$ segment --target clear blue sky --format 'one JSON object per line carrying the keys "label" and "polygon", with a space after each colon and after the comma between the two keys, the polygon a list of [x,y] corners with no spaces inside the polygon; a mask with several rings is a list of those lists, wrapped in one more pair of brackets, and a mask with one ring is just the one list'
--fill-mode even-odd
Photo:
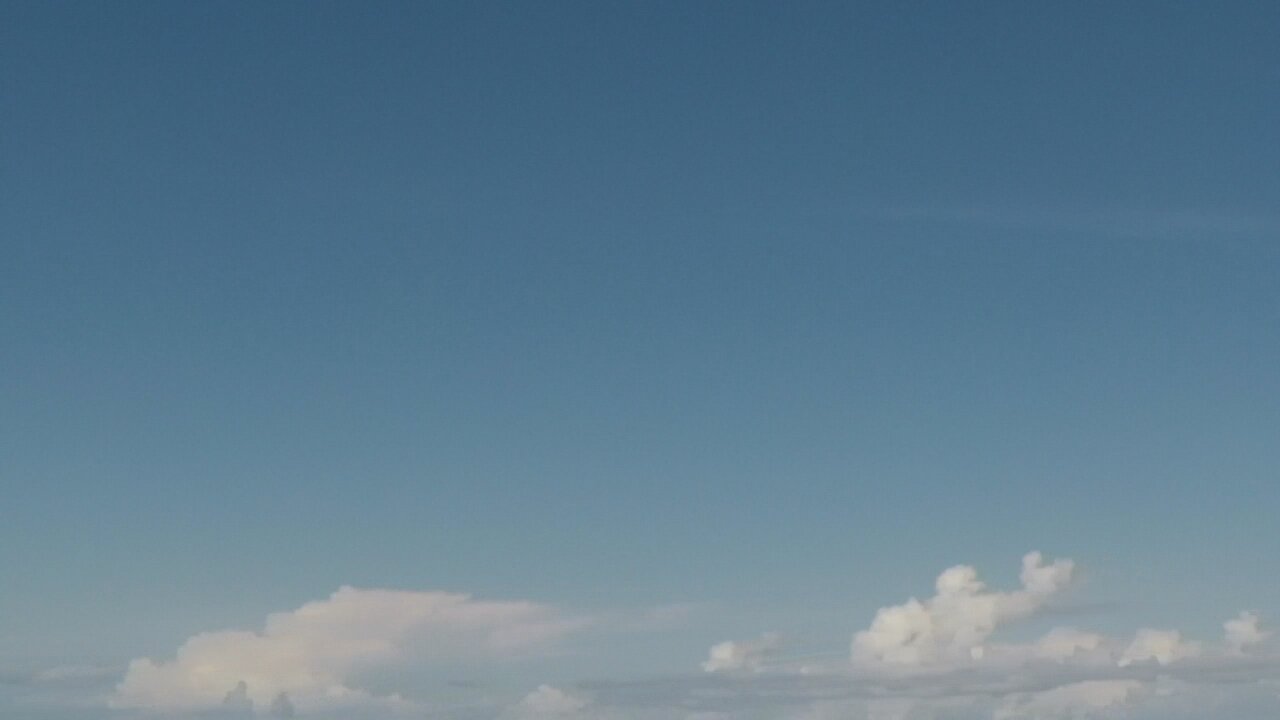
{"label": "clear blue sky", "polygon": [[[1027,549],[1076,558],[1118,628],[1141,616],[1206,634],[1242,606],[1280,614],[1280,124],[1280,5],[1273,3],[336,3],[0,2],[0,577],[0,664],[111,662],[170,653],[186,637],[323,597],[340,585],[449,589],[593,610],[703,600],[752,616],[735,633],[842,618],[853,631],[879,606],[924,592],[940,567],[970,561],[1006,582]],[[688,641],[699,653],[731,623],[731,613]]]}

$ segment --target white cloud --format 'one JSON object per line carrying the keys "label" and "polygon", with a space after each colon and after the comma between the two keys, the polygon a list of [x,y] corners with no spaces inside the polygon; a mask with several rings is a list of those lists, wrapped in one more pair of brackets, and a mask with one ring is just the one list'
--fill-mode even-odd
{"label": "white cloud", "polygon": [[1224,623],[1225,638],[1228,645],[1235,653],[1243,652],[1245,648],[1261,643],[1270,636],[1269,632],[1262,630],[1259,617],[1254,613],[1243,610],[1238,616]]}
{"label": "white cloud", "polygon": [[1057,661],[1064,661],[1097,651],[1106,645],[1107,639],[1100,634],[1080,631],[1073,628],[1055,628],[1040,639],[1035,645],[1035,653],[1037,657]]}
{"label": "white cloud", "polygon": [[[1224,623],[1221,639],[1199,642],[1170,629],[1143,629],[1124,637],[1059,626],[1031,641],[1009,642],[999,636],[1001,629],[1046,607],[1070,585],[1076,565],[1030,553],[1023,559],[1019,587],[1006,591],[988,588],[970,565],[955,566],[938,575],[933,596],[879,610],[866,630],[854,635],[851,654],[820,652],[786,659],[777,634],[715,644],[698,672],[626,682],[581,683],[571,691],[544,684],[523,697],[504,695],[501,682],[447,698],[418,690],[414,702],[387,693],[442,670],[442,677],[464,668],[468,674],[505,659],[538,657],[556,649],[556,640],[586,624],[546,606],[523,602],[485,602],[454,594],[342,589],[327,599],[269,617],[261,632],[226,631],[193,636],[167,661],[134,660],[111,701],[116,707],[163,711],[165,718],[196,710],[196,717],[309,716],[379,719],[405,714],[453,720],[1066,720],[1199,720],[1203,717],[1272,717],[1280,707],[1280,699],[1266,682],[1280,679],[1280,656],[1256,613],[1244,612]],[[690,619],[685,611],[647,615],[608,611],[594,616],[595,640],[617,633],[658,632]],[[609,661],[604,653],[574,662]],[[527,665],[513,672],[543,671],[543,666]],[[547,669],[560,682],[564,670]]]}
{"label": "white cloud", "polygon": [[708,659],[701,664],[705,672],[733,672],[737,671],[756,672],[760,671],[765,660],[780,648],[780,637],[775,633],[766,633],[756,640],[739,642],[727,641],[715,645],[710,649]]}
{"label": "white cloud", "polygon": [[1039,552],[1032,552],[1023,557],[1021,577],[1022,588],[1011,592],[988,591],[972,566],[960,565],[946,570],[936,580],[936,595],[922,603],[913,597],[904,604],[882,608],[878,611],[870,627],[854,636],[851,653],[856,661],[907,665],[921,665],[979,658],[983,653],[983,645],[1000,624],[1029,616],[1070,584],[1075,565],[1069,559],[1046,564]]}
{"label": "white cloud", "polygon": [[578,717],[589,704],[587,700],[557,688],[544,684],[528,694],[517,704],[502,714],[503,720],[547,720]]}
{"label": "white cloud", "polygon": [[993,720],[1079,720],[1098,716],[1100,712],[1129,702],[1147,692],[1146,684],[1133,680],[1092,680],[1063,685],[1041,692],[1008,696],[993,712]]}
{"label": "white cloud", "polygon": [[703,669],[750,670],[725,679],[731,684],[695,686],[671,693],[704,712],[725,712],[734,717],[863,720],[884,716],[894,718],[1000,720],[1084,720],[1088,718],[1152,718],[1168,712],[1223,707],[1222,695],[1235,685],[1254,686],[1269,677],[1280,677],[1280,658],[1260,650],[1244,655],[1243,648],[1257,648],[1267,637],[1256,614],[1245,612],[1224,624],[1225,640],[1217,644],[1192,641],[1175,630],[1143,629],[1125,639],[1074,628],[1054,628],[1033,642],[1016,644],[992,642],[1001,625],[1034,614],[1070,585],[1075,566],[1071,560],[1047,561],[1036,552],[1023,558],[1020,588],[1006,593],[988,589],[971,566],[960,565],[944,571],[937,579],[935,595],[923,601],[915,599],[879,610],[868,629],[855,634],[850,661],[799,666],[793,663],[763,663],[760,649],[751,643],[723,643],[714,647]]}
{"label": "white cloud", "polygon": [[326,599],[305,604],[297,610],[269,615],[261,632],[231,630],[199,634],[188,639],[168,662],[142,658],[133,661],[111,700],[113,707],[158,710],[195,710],[219,707],[225,700],[266,713],[273,705],[278,712],[374,703],[394,708],[408,705],[397,696],[375,697],[353,685],[356,674],[386,664],[502,660],[542,649],[566,633],[583,626],[583,621],[566,618],[549,607],[528,602],[479,601],[462,594],[342,588]]}
{"label": "white cloud", "polygon": [[1186,641],[1182,637],[1180,632],[1173,630],[1140,629],[1123,653],[1118,662],[1119,667],[1123,667],[1140,662],[1154,661],[1161,665],[1167,665],[1175,661],[1198,656],[1201,648],[1198,643]]}

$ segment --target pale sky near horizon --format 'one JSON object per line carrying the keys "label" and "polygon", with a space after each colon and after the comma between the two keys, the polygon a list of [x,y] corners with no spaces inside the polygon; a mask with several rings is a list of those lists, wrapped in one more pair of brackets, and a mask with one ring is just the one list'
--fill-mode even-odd
{"label": "pale sky near horizon", "polygon": [[[861,720],[1274,717],[1280,708],[1280,530],[1280,4],[1266,2],[122,3],[0,1],[0,718],[129,719],[271,712],[278,691],[299,716],[391,717],[818,718]],[[934,678],[1036,677],[1012,688],[948,690],[907,680],[885,699],[880,682],[906,665]],[[1049,630],[1079,629],[1061,673],[1040,675]],[[973,566],[995,593],[934,579],[954,565]],[[221,636],[181,656],[187,639],[235,628],[258,636]],[[878,610],[925,603],[872,632]],[[1050,569],[1018,571],[1030,550]]]}

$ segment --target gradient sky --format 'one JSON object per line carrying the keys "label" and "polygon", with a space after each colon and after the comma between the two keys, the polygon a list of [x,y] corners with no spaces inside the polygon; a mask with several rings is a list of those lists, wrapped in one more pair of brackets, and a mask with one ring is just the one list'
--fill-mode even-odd
{"label": "gradient sky", "polygon": [[1089,623],[1117,631],[1150,622],[1208,636],[1242,607],[1280,616],[1280,3],[793,3],[115,3],[7,1],[0,12],[0,670],[124,663],[137,656],[166,656],[197,631],[258,625],[266,614],[326,596],[340,586],[454,590],[604,613],[688,602],[717,609],[666,639],[625,638],[627,658],[582,661],[597,676],[695,668],[711,642],[776,629],[819,651],[842,650],[879,607],[928,590],[939,569],[965,561],[1007,586],[1024,551],[1075,558],[1086,577]]}

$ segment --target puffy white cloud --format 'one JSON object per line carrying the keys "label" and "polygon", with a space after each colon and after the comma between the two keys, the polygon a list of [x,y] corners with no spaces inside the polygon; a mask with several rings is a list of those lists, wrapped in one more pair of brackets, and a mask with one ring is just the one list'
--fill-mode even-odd
{"label": "puffy white cloud", "polygon": [[1071,583],[1075,564],[1069,559],[1046,563],[1039,552],[1031,552],[1023,558],[1021,576],[1022,588],[1011,592],[988,591],[972,566],[960,565],[946,570],[936,580],[936,595],[923,602],[913,598],[902,604],[883,608],[878,611],[869,628],[855,635],[852,644],[853,658],[858,661],[911,665],[919,665],[977,658],[983,654],[983,645],[1000,624],[1029,616]]}
{"label": "puffy white cloud", "polygon": [[738,671],[757,672],[761,670],[764,661],[780,648],[780,636],[775,633],[766,633],[756,640],[740,642],[728,641],[717,644],[710,649],[708,659],[701,664],[705,672],[731,672]]}
{"label": "puffy white cloud", "polygon": [[360,589],[345,586],[326,599],[305,604],[296,610],[269,615],[261,632],[232,630],[199,634],[188,639],[168,662],[142,658],[133,660],[110,702],[116,708],[194,710],[219,707],[224,701],[263,712],[290,713],[296,705],[299,710],[376,702],[392,708],[407,704],[397,696],[378,698],[354,686],[353,678],[362,671],[397,662],[494,661],[530,653],[583,625],[584,621],[567,618],[547,606],[522,601],[483,601],[455,593]]}
{"label": "puffy white cloud", "polygon": [[1270,633],[1263,630],[1260,625],[1260,619],[1254,612],[1242,611],[1238,616],[1224,623],[1225,640],[1229,647],[1234,651],[1238,653],[1250,646],[1259,644],[1268,638]]}
{"label": "puffy white cloud", "polygon": [[750,670],[721,681],[730,683],[685,689],[683,698],[705,712],[726,712],[733,717],[839,720],[867,720],[881,716],[927,720],[940,717],[985,720],[1082,720],[1089,718],[1152,718],[1190,708],[1222,707],[1221,694],[1238,683],[1250,686],[1280,674],[1280,658],[1260,651],[1245,657],[1241,650],[1257,646],[1267,638],[1256,615],[1245,612],[1224,624],[1226,639],[1220,644],[1194,642],[1174,630],[1143,629],[1127,640],[1073,628],[1054,628],[1033,642],[1017,644],[991,642],[1002,624],[1032,615],[1070,585],[1075,565],[1067,559],[1049,563],[1036,552],[1023,559],[1020,588],[1006,593],[988,589],[971,566],[950,567],[937,578],[935,595],[923,601],[915,599],[879,611],[868,629],[854,636],[851,660],[800,666],[793,663],[763,663],[761,649],[752,643],[723,643],[714,647],[703,670]]}
{"label": "puffy white cloud", "polygon": [[1118,662],[1119,667],[1124,667],[1135,663],[1154,661],[1161,665],[1167,665],[1175,661],[1200,655],[1200,645],[1183,639],[1180,632],[1173,630],[1140,629],[1136,634],[1134,639],[1124,651]]}

